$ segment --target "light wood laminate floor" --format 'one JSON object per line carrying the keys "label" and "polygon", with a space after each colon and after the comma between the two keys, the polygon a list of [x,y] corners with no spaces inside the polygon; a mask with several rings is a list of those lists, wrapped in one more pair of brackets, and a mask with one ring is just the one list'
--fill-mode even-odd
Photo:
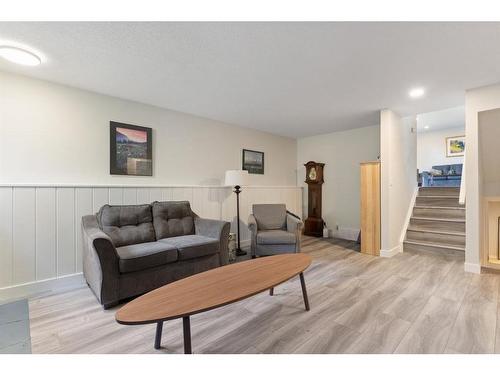
{"label": "light wood laminate floor", "polygon": [[[193,353],[487,353],[500,352],[500,333],[496,326],[500,324],[499,293],[500,275],[494,274],[475,275],[463,272],[463,259],[437,256],[425,253],[403,253],[391,258],[381,258],[364,255],[352,250],[356,246],[346,241],[325,240],[306,237],[303,242],[303,251],[313,255],[313,264],[304,272],[312,311],[305,312],[298,276],[276,288],[272,297],[267,292],[212,311],[192,316],[191,322]],[[30,300],[30,320],[32,353],[183,353],[182,320],[165,322],[161,350],[153,349],[155,325],[125,326],[117,324],[114,319],[115,309],[103,310],[87,287]],[[231,288],[230,284],[220,288]]]}

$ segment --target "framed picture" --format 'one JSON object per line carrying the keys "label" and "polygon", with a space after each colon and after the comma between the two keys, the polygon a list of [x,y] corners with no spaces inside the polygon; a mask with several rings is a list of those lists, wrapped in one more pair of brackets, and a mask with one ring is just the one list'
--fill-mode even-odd
{"label": "framed picture", "polygon": [[264,174],[264,153],[259,151],[255,151],[246,149],[243,149],[242,160],[242,169],[247,170],[249,174]]}
{"label": "framed picture", "polygon": [[110,124],[110,174],[119,175],[152,176],[152,129],[150,128],[120,123],[111,121]]}
{"label": "framed picture", "polygon": [[448,137],[446,139],[446,157],[453,157],[464,156],[465,150],[465,137],[463,134],[462,136]]}

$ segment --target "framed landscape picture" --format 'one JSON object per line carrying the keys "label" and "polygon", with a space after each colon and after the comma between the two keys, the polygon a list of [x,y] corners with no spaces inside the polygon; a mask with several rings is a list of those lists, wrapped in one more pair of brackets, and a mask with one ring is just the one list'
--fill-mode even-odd
{"label": "framed landscape picture", "polygon": [[465,150],[465,137],[463,134],[462,136],[448,137],[446,139],[446,156],[449,157],[453,157],[464,156]]}
{"label": "framed landscape picture", "polygon": [[246,149],[243,149],[242,160],[242,169],[247,170],[249,174],[264,174],[264,153],[259,151],[255,151]]}
{"label": "framed landscape picture", "polygon": [[110,174],[119,175],[152,176],[152,129],[150,128],[120,123],[111,121],[110,124]]}

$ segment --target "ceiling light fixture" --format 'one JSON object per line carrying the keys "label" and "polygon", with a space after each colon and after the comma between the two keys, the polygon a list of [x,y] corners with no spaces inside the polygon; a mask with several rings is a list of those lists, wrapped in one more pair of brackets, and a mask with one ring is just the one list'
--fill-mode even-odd
{"label": "ceiling light fixture", "polygon": [[412,98],[418,98],[423,96],[425,92],[426,91],[422,88],[415,88],[409,91],[409,96]]}
{"label": "ceiling light fixture", "polygon": [[16,47],[10,46],[0,46],[0,56],[9,61],[18,64],[28,66],[36,66],[41,64],[41,58],[33,53],[24,49]]}
{"label": "ceiling light fixture", "polygon": [[423,129],[429,129],[429,126],[427,125],[423,127],[425,128]]}

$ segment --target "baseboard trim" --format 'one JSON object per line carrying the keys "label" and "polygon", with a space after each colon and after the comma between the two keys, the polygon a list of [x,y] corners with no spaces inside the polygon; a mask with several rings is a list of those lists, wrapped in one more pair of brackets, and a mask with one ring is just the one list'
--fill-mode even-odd
{"label": "baseboard trim", "polygon": [[380,250],[380,257],[388,257],[386,258],[392,257],[396,255],[401,252],[402,252],[402,245],[400,244],[391,249],[387,250],[384,249]]}
{"label": "baseboard trim", "polygon": [[68,275],[57,278],[48,279],[0,288],[0,299],[1,303],[22,298],[27,298],[45,294],[49,294],[78,288],[85,285],[85,281],[82,273],[77,273],[75,274]]}
{"label": "baseboard trim", "polygon": [[464,265],[464,271],[467,272],[471,273],[480,274],[481,272],[481,268],[480,264],[469,263],[465,262]]}

